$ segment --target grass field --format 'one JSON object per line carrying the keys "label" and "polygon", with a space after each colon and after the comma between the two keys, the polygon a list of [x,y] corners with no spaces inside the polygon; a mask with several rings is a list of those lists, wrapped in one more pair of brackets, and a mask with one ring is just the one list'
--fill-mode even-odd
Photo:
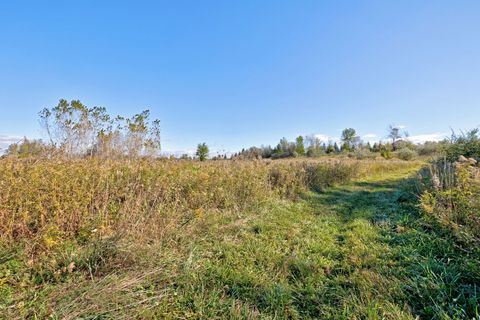
{"label": "grass field", "polygon": [[[81,319],[400,319],[462,319],[480,317],[478,284],[480,279],[479,253],[477,248],[461,249],[448,238],[425,225],[413,191],[413,179],[422,162],[383,162],[374,165],[370,162],[355,162],[355,173],[333,185],[316,184],[307,188],[284,177],[279,188],[297,186],[297,197],[279,191],[262,193],[260,197],[241,194],[243,201],[261,200],[252,206],[216,205],[194,206],[173,222],[162,224],[162,228],[130,228],[122,222],[115,231],[97,236],[97,230],[85,239],[80,226],[74,233],[67,222],[65,231],[47,224],[35,235],[27,222],[21,239],[4,239],[0,259],[0,313],[6,319],[22,318]],[[165,230],[162,237],[143,237],[138,231]],[[235,194],[239,190],[257,190],[244,186],[228,189]],[[208,176],[201,179],[208,187]],[[119,232],[118,228],[137,232]],[[29,243],[39,243],[34,249]],[[294,170],[283,167],[289,174]],[[251,169],[247,163],[244,173]],[[239,200],[225,196],[221,199]]]}

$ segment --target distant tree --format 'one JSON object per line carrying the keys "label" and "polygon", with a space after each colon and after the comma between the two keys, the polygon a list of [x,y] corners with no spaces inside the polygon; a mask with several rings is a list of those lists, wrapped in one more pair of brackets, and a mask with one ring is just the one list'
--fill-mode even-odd
{"label": "distant tree", "polygon": [[303,156],[305,155],[305,151],[304,140],[303,136],[298,136],[296,139],[296,144],[295,151],[299,156]]}
{"label": "distant tree", "polygon": [[196,155],[199,159],[200,161],[204,161],[208,159],[209,149],[206,143],[199,143],[197,147]]}
{"label": "distant tree", "polygon": [[333,146],[334,152],[336,153],[340,153],[341,150],[340,149],[336,141]]}
{"label": "distant tree", "polygon": [[77,100],[68,101],[62,98],[55,107],[45,108],[39,113],[41,125],[46,131],[50,144],[66,156],[83,156],[87,155],[107,157],[118,156],[128,156],[133,157],[147,155],[155,155],[160,149],[160,120],[149,121],[150,112],[146,110],[129,118],[118,116],[113,118],[109,115],[104,107],[97,107],[89,108]]}
{"label": "distant tree", "polygon": [[457,161],[460,155],[469,158],[471,157],[476,159],[480,159],[480,129],[473,129],[465,133],[463,131],[459,134],[452,132],[452,135],[445,147],[445,152],[448,160],[453,161]]}
{"label": "distant tree", "polygon": [[295,150],[297,144],[289,142],[285,137],[280,140],[279,144],[275,147],[272,154],[272,158],[276,159],[296,156],[297,154]]}
{"label": "distant tree", "polygon": [[389,125],[388,132],[388,136],[392,141],[392,146],[394,152],[397,148],[397,141],[401,139],[400,128],[400,127],[392,125]]}
{"label": "distant tree", "polygon": [[280,151],[284,153],[288,153],[289,151],[290,144],[286,138],[284,136],[280,141],[279,143]]}
{"label": "distant tree", "polygon": [[11,144],[7,149],[6,154],[8,156],[15,156],[23,158],[28,157],[36,157],[40,156],[45,155],[49,152],[51,147],[47,146],[42,140],[30,140],[25,137],[22,141],[15,143]]}
{"label": "distant tree", "polygon": [[148,136],[146,140],[145,141],[144,145],[147,155],[151,155],[152,156],[156,154],[157,152],[161,150],[161,144],[160,125],[160,121],[159,119],[155,119],[151,124],[149,128],[148,129]]}
{"label": "distant tree", "polygon": [[[397,140],[396,143],[396,150],[407,148],[414,151],[417,149],[417,145],[410,141],[406,138],[405,139]],[[392,146],[393,148],[393,145]]]}
{"label": "distant tree", "polygon": [[444,142],[436,142],[428,141],[418,146],[417,147],[417,151],[419,155],[424,156],[432,156],[438,154],[439,154],[443,151],[444,147],[447,144]]}
{"label": "distant tree", "polygon": [[335,148],[333,144],[330,141],[326,147],[326,153],[329,154],[333,153],[335,152]]}
{"label": "distant tree", "polygon": [[317,157],[324,153],[324,148],[322,147],[321,140],[317,137],[314,135],[309,135],[311,136],[307,136],[305,140],[307,145],[306,155],[309,157]]}
{"label": "distant tree", "polygon": [[261,145],[261,154],[262,158],[271,158],[273,153],[273,150],[270,145],[266,146]]}
{"label": "distant tree", "polygon": [[357,144],[359,143],[360,139],[356,134],[356,133],[355,129],[351,128],[347,128],[342,131],[341,139],[342,141],[342,150],[346,151],[350,151],[354,150]]}
{"label": "distant tree", "polygon": [[263,156],[264,149],[256,147],[251,147],[248,149],[242,149],[240,153],[236,156],[236,158],[243,159],[261,159]]}
{"label": "distant tree", "polygon": [[57,105],[51,109],[45,108],[40,113],[40,119],[49,136],[49,140],[53,143],[53,145],[61,149],[65,154],[72,155],[81,154],[86,151],[86,142],[88,138],[88,133],[91,128],[91,124],[88,115],[90,110],[78,100],[73,100],[70,102],[62,98]]}

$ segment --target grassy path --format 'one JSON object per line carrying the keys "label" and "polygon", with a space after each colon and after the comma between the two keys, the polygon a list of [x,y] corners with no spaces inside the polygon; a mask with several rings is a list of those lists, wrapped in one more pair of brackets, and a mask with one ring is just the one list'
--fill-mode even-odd
{"label": "grassy path", "polygon": [[[464,318],[467,311],[471,316],[478,301],[475,284],[467,275],[471,272],[449,242],[438,238],[418,228],[416,212],[406,189],[411,171],[403,171],[330,189],[322,193],[306,195],[301,203],[278,205],[245,220],[220,221],[202,242],[195,244],[190,263],[195,266],[186,276],[174,304],[169,303],[160,315],[191,316],[195,318],[219,318],[306,319],[413,319],[417,316],[430,319]],[[171,309],[172,305],[177,306],[176,310]]]}
{"label": "grassy path", "polygon": [[404,170],[328,189],[321,193],[308,193],[295,203],[287,201],[273,203],[255,213],[246,213],[240,216],[226,213],[206,213],[194,223],[188,225],[173,243],[164,245],[160,248],[144,248],[144,259],[138,259],[133,270],[116,272],[99,281],[70,284],[44,292],[51,302],[42,305],[52,305],[59,318],[73,319],[81,316],[85,319],[130,319],[136,316],[143,319],[414,319],[418,316],[423,319],[478,318],[476,307],[480,302],[475,280],[480,279],[477,255],[462,253],[449,241],[424,228],[414,206],[415,200],[409,191],[411,170]]}

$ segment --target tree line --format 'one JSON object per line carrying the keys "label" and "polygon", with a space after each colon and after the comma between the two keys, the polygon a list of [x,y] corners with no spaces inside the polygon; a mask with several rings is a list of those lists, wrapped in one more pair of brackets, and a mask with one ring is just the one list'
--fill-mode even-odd
{"label": "tree line", "polygon": [[358,158],[362,158],[375,157],[379,155],[387,159],[392,158],[395,154],[400,158],[407,160],[414,158],[417,154],[422,155],[432,155],[440,150],[443,142],[426,142],[423,144],[415,144],[408,140],[408,133],[400,131],[401,127],[390,125],[387,130],[387,142],[378,141],[372,144],[369,142],[363,142],[354,128],[345,128],[342,132],[341,137],[339,142],[330,141],[326,142],[314,135],[306,136],[299,136],[293,141],[289,141],[283,137],[275,147],[268,146],[254,147],[244,149],[237,153],[233,154],[233,158],[255,159],[264,158],[268,158],[275,159],[306,156],[307,157],[319,157],[325,155],[346,154]]}
{"label": "tree line", "polygon": [[[121,116],[111,116],[104,107],[88,107],[78,100],[68,101],[62,98],[56,106],[39,111],[39,119],[48,141],[25,139],[8,147],[6,154],[21,157],[37,156],[88,157],[117,158],[156,157],[160,156],[161,147],[160,120],[150,118],[149,109],[129,117]],[[457,134],[453,133],[451,138],[440,142],[426,142],[422,144],[415,144],[408,140],[408,133],[402,132],[399,126],[390,125],[387,130],[387,142],[364,143],[354,128],[345,128],[342,132],[340,140],[325,142],[315,135],[299,136],[292,142],[283,137],[274,148],[269,145],[244,149],[231,155],[221,154],[213,156],[212,160],[235,159],[276,159],[296,157],[318,157],[326,155],[346,154],[359,159],[380,156],[388,159],[394,156],[408,161],[418,155],[433,155],[446,150],[446,145],[450,145],[449,149],[451,154],[458,155],[466,150],[473,154],[480,149],[477,145],[479,131],[475,129],[465,133]],[[209,159],[209,148],[206,142],[198,143],[195,157],[185,154],[180,158],[185,159],[195,158],[201,161]]]}

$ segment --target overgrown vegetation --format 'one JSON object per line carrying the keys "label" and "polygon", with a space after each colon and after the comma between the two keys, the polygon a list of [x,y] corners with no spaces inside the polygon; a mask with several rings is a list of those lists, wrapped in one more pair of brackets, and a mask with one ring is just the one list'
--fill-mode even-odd
{"label": "overgrown vegetation", "polygon": [[[0,162],[0,183],[2,190],[0,197],[0,222],[1,238],[10,240],[41,237],[55,229],[60,239],[71,238],[93,229],[99,234],[120,230],[125,231],[124,226],[142,224],[142,228],[149,225],[159,226],[158,218],[163,219],[169,214],[180,216],[202,210],[241,210],[255,207],[275,195],[294,199],[300,193],[310,189],[319,190],[337,183],[343,183],[363,173],[365,163],[373,170],[384,170],[402,165],[397,163],[342,161],[335,160],[310,162],[302,161],[270,162],[214,162],[203,165],[195,162],[174,162],[166,160],[104,160],[91,159],[77,160],[47,160],[6,158]],[[148,217],[155,220],[148,221]]]}
{"label": "overgrown vegetation", "polygon": [[480,169],[478,165],[480,154],[478,130],[473,130],[461,135],[453,134],[449,142],[444,145],[444,157],[432,162],[418,174],[417,185],[417,193],[420,198],[420,206],[422,217],[415,223],[422,226],[422,230],[428,230],[429,238],[432,244],[427,247],[432,258],[425,262],[424,269],[443,282],[438,287],[429,288],[424,284],[420,294],[431,296],[432,305],[427,315],[439,318],[466,319],[471,318],[476,319],[480,318],[478,286],[480,279],[480,252],[478,244],[480,243]]}
{"label": "overgrown vegetation", "polygon": [[[145,111],[130,118],[111,118],[103,107],[88,108],[79,102],[61,100],[56,107],[42,110],[41,117],[50,142],[26,139],[9,147],[7,155],[0,159],[0,317],[8,319],[158,319],[169,318],[220,319],[480,319],[478,284],[480,280],[480,200],[480,139],[476,129],[439,143],[414,144],[393,125],[388,128],[389,143],[363,144],[353,128],[343,130],[341,142],[324,144],[316,137],[298,136],[293,143],[283,138],[275,148],[267,146],[245,150],[228,160],[219,154],[208,162],[209,148],[205,142],[197,146],[197,161],[159,158],[160,140],[159,120],[149,122],[149,112]],[[428,163],[415,160],[419,157],[433,159]]]}
{"label": "overgrown vegetation", "polygon": [[448,232],[465,245],[478,245],[480,238],[480,169],[478,165],[478,159],[480,159],[480,139],[478,135],[478,130],[473,130],[461,135],[453,135],[450,144],[446,145],[445,158],[436,161],[420,173],[420,180],[419,187],[421,195],[421,204],[431,221]]}
{"label": "overgrown vegetation", "polygon": [[[188,260],[188,250],[203,243],[204,229],[214,238],[229,235],[228,227],[272,209],[282,203],[281,199],[296,199],[307,190],[320,190],[367,175],[382,174],[419,164],[409,162],[337,160],[317,161],[290,160],[270,162],[201,162],[158,160],[102,160],[92,159],[72,160],[24,159],[7,158],[0,161],[0,177],[1,265],[2,311],[11,317],[44,317],[51,314],[57,316],[99,314],[101,309],[108,314],[138,314],[139,309],[131,313],[126,309],[120,288],[111,288],[113,280],[123,283],[118,277],[130,277],[134,287],[127,285],[129,302],[142,310],[143,300],[150,295],[163,305],[156,313],[171,316],[177,312],[189,312],[187,305],[176,311],[172,310],[179,301],[173,303],[172,290],[184,280],[176,278],[177,285],[166,280],[138,279],[137,271],[155,276],[169,277],[156,269],[160,266],[177,275]],[[106,311],[97,302],[91,312],[79,308],[85,301],[64,306],[56,297],[66,288],[73,291],[86,290],[87,294],[97,295],[91,290],[112,290],[122,309]],[[144,281],[154,281],[146,286],[135,290],[136,285],[145,285]],[[144,311],[152,309],[154,305],[148,304]],[[159,298],[165,294],[170,297],[166,300]],[[217,227],[219,234],[210,234]],[[192,243],[186,248],[181,244]],[[222,236],[221,228],[227,228]],[[201,301],[193,297],[181,297]],[[100,288],[93,289],[95,282]],[[135,298],[138,290],[141,297]]]}
{"label": "overgrown vegetation", "polygon": [[92,157],[111,158],[150,156],[158,155],[161,146],[160,139],[160,120],[150,120],[150,110],[145,110],[129,118],[121,116],[114,117],[107,112],[106,108],[97,106],[90,108],[83,104],[78,100],[73,100],[69,102],[62,98],[57,105],[51,108],[44,108],[39,114],[41,124],[49,142],[44,142],[40,140],[29,140],[25,138],[22,142],[13,145],[8,148],[7,154],[22,157],[58,157],[79,158],[88,156]]}

